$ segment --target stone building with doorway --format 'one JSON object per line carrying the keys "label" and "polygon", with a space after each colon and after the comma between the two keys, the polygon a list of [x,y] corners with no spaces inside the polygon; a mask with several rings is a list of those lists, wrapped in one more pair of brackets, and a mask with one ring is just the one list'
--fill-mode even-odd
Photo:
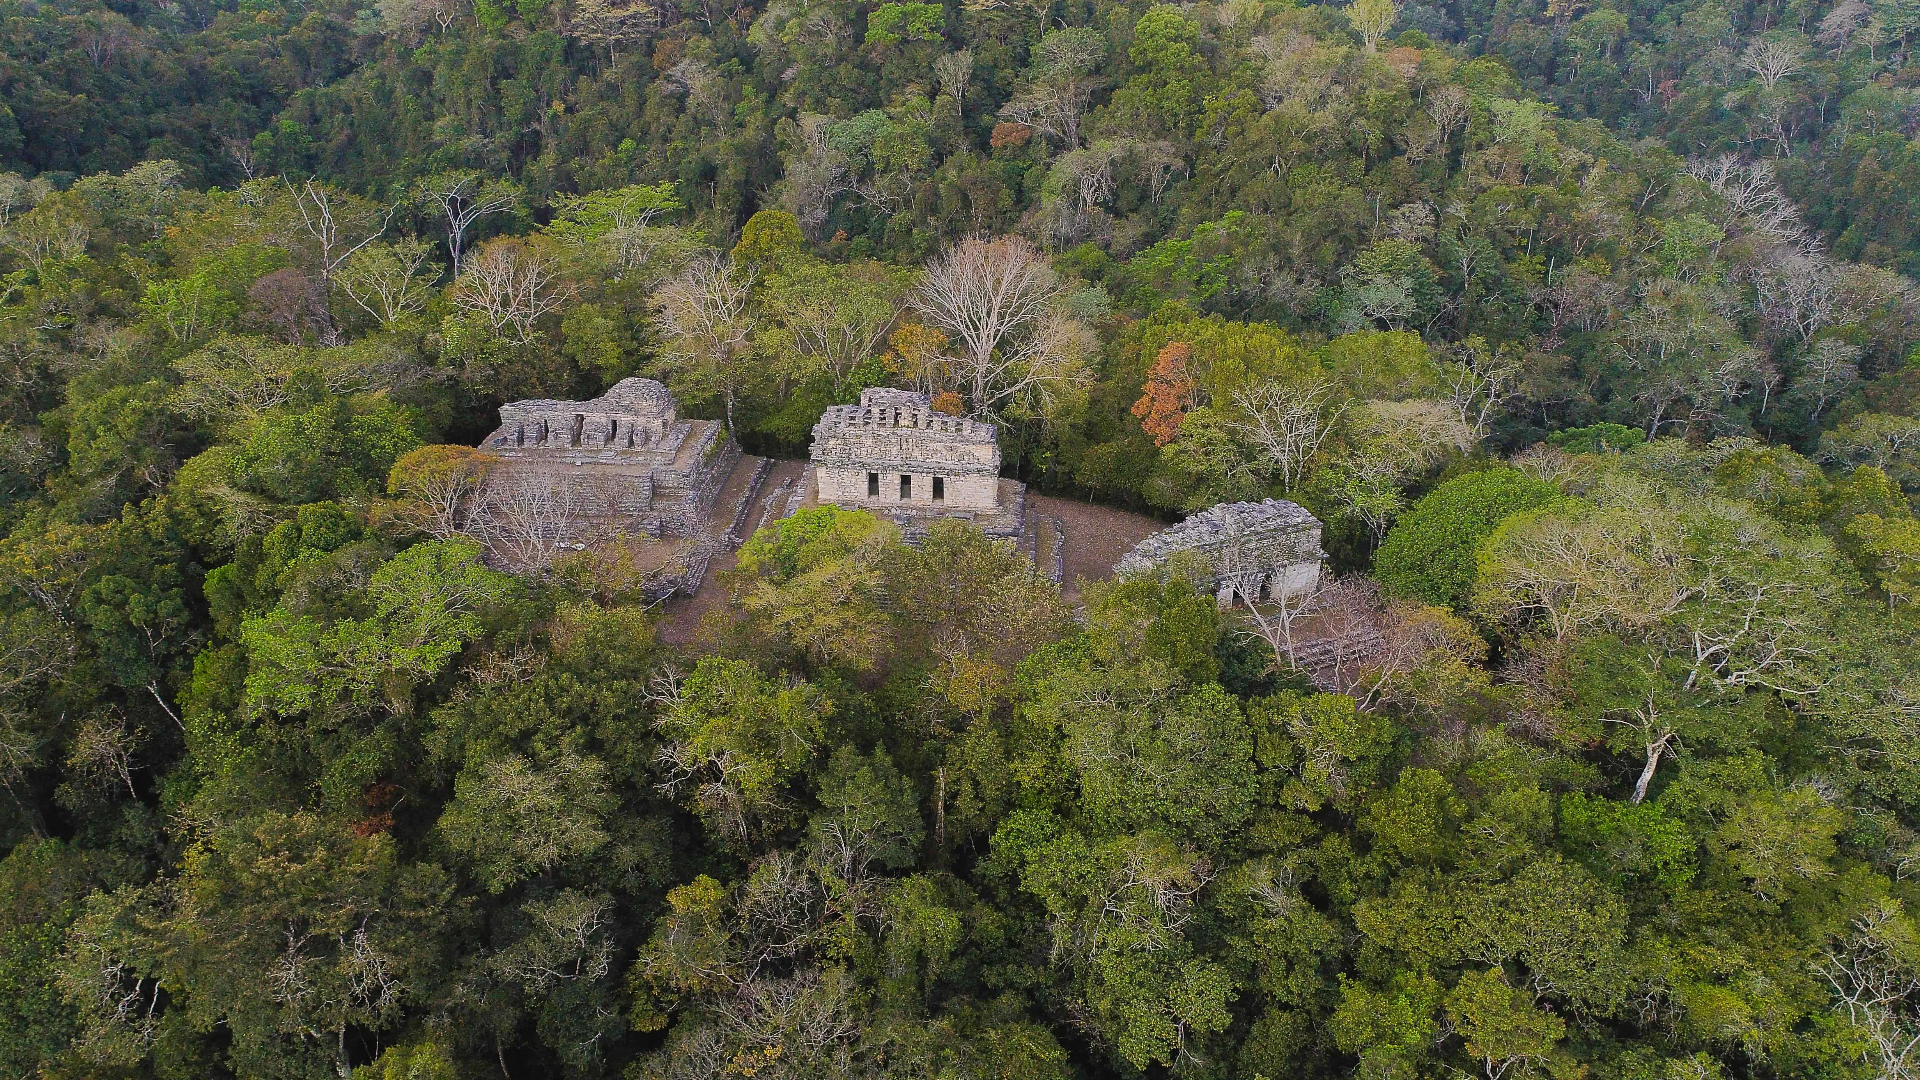
{"label": "stone building with doorway", "polygon": [[863,390],[859,404],[829,407],[813,429],[808,501],[867,511],[900,524],[911,538],[939,518],[967,519],[992,535],[1012,537],[1020,535],[1025,501],[1025,485],[1000,477],[1001,458],[995,425],[935,411],[925,394],[887,388]]}
{"label": "stone building with doorway", "polygon": [[1293,599],[1312,592],[1319,585],[1325,554],[1321,545],[1322,523],[1304,508],[1290,501],[1270,499],[1259,502],[1220,503],[1142,541],[1115,565],[1117,575],[1156,572],[1181,553],[1191,553],[1206,577],[1201,584],[1215,592],[1222,608],[1237,601]]}
{"label": "stone building with doorway", "polygon": [[553,539],[561,542],[588,533],[639,532],[654,536],[691,534],[701,526],[741,453],[719,421],[681,419],[675,400],[664,385],[651,379],[627,378],[597,398],[585,401],[534,399],[506,403],[500,407],[501,424],[479,447],[501,461],[502,490],[524,489],[522,496],[539,504],[531,511],[551,516]]}

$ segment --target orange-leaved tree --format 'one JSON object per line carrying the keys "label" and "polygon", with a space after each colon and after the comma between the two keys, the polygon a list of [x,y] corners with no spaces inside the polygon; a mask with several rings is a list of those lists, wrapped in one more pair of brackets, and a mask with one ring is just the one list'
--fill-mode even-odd
{"label": "orange-leaved tree", "polygon": [[1170,342],[1161,348],[1143,389],[1143,396],[1132,406],[1131,413],[1140,420],[1143,429],[1154,438],[1156,446],[1164,446],[1176,436],[1186,411],[1191,407],[1196,384],[1190,369],[1191,347],[1187,342]]}

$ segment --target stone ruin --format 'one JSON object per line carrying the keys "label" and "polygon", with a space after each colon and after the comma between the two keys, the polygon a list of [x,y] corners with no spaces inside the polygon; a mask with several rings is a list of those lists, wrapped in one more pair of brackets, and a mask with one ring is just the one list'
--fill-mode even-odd
{"label": "stone ruin", "polygon": [[863,391],[859,404],[829,407],[813,430],[808,501],[868,511],[899,524],[910,538],[923,532],[935,519],[954,518],[970,521],[992,536],[1017,537],[1022,533],[1025,498],[1025,485],[999,477],[1001,461],[995,425],[934,411],[927,395],[898,389],[872,388]]}
{"label": "stone ruin", "polygon": [[1301,506],[1289,501],[1270,499],[1260,502],[1235,502],[1216,505],[1142,541],[1114,567],[1121,576],[1158,571],[1179,553],[1195,553],[1208,575],[1202,584],[1215,591],[1222,608],[1237,600],[1276,600],[1310,594],[1318,585],[1325,554],[1321,546],[1322,523]]}
{"label": "stone ruin", "polygon": [[662,383],[649,379],[627,378],[588,402],[531,398],[500,406],[501,426],[485,439],[480,449],[501,460],[504,479],[540,488],[542,511],[553,519],[549,530],[557,543],[596,533],[640,532],[651,536],[690,535],[700,529],[741,452],[719,421],[681,419],[673,396]]}

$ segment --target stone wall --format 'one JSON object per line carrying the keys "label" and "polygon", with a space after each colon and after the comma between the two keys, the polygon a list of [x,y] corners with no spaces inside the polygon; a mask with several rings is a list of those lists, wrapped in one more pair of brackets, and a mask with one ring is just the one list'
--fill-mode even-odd
{"label": "stone wall", "polygon": [[674,435],[684,438],[688,425],[678,419],[676,403],[663,385],[650,379],[626,379],[596,399],[578,402],[532,398],[501,405],[501,425],[481,445],[494,454],[510,458],[526,453],[578,456],[585,460],[618,460],[631,454],[671,458],[676,451]]}
{"label": "stone wall", "polygon": [[[995,426],[934,411],[923,394],[885,388],[864,390],[860,404],[829,408],[814,428],[811,454],[820,500],[847,507],[936,510],[992,510],[998,507],[1000,457]],[[940,479],[941,499],[934,499],[934,479]],[[901,485],[903,475],[909,479],[904,498]]]}
{"label": "stone wall", "polygon": [[1318,585],[1324,554],[1321,545],[1322,524],[1303,508],[1291,502],[1270,499],[1259,503],[1245,502],[1216,505],[1142,541],[1114,567],[1120,575],[1157,571],[1176,555],[1189,552],[1199,556],[1209,573],[1208,587],[1215,590],[1223,606],[1237,599],[1277,599],[1311,592]]}
{"label": "stone wall", "polygon": [[[992,509],[998,506],[998,479],[996,475],[959,475],[928,472],[880,471],[873,469],[841,468],[819,465],[814,469],[820,500],[851,508],[889,508],[976,510]],[[937,502],[933,497],[933,479],[940,476],[942,498]],[[909,477],[908,497],[901,498],[901,476]]]}
{"label": "stone wall", "polygon": [[517,401],[501,406],[502,424],[481,446],[503,461],[506,482],[517,474],[546,492],[568,525],[556,528],[574,538],[623,532],[684,535],[699,531],[741,452],[717,421],[679,420],[676,405],[664,386],[652,380],[626,379],[592,401],[574,402],[540,399]]}

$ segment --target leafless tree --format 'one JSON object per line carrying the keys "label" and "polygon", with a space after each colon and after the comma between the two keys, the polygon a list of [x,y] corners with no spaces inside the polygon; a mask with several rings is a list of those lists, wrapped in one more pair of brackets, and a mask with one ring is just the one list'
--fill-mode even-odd
{"label": "leafless tree", "polygon": [[1240,629],[1241,635],[1264,642],[1274,654],[1274,668],[1296,671],[1302,666],[1295,626],[1312,611],[1330,580],[1319,574],[1308,587],[1288,588],[1290,582],[1275,579],[1274,561],[1265,539],[1232,526],[1213,557],[1214,569],[1230,602],[1244,605],[1244,621]]}
{"label": "leafless tree", "polygon": [[1810,420],[1817,423],[1821,415],[1830,405],[1844,397],[1858,385],[1860,347],[1828,337],[1816,342],[1797,373],[1788,396],[1808,405]]}
{"label": "leafless tree", "polygon": [[1774,34],[1757,39],[1749,44],[1741,58],[1742,66],[1759,78],[1764,88],[1770,91],[1782,80],[1797,74],[1804,69],[1805,51],[1797,35],[1789,36]]}
{"label": "leafless tree", "polygon": [[336,273],[351,256],[384,235],[398,205],[382,210],[354,196],[339,192],[313,179],[308,179],[296,188],[290,180],[284,181],[297,217],[296,227],[313,245],[316,257],[316,267],[325,294],[330,294]]}
{"label": "leafless tree", "polygon": [[68,764],[77,775],[99,781],[116,782],[126,790],[129,798],[138,798],[131,776],[132,760],[142,741],[139,729],[129,724],[127,717],[118,707],[110,707],[88,715],[76,729],[69,752]]}
{"label": "leafless tree", "polygon": [[1821,20],[1813,39],[1816,44],[1837,56],[1848,48],[1857,33],[1869,25],[1873,17],[1873,10],[1865,0],[1841,0]]}
{"label": "leafless tree", "polygon": [[1867,1043],[1862,1055],[1880,1080],[1911,1080],[1920,1075],[1920,1018],[1916,1018],[1916,1005],[1920,1003],[1920,973],[1911,962],[1913,933],[1902,912],[1889,901],[1876,901],[1853,923],[1852,932],[1838,947],[1827,950],[1816,968],[1834,992],[1836,1004]]}
{"label": "leafless tree", "polygon": [[1479,337],[1470,337],[1466,341],[1447,347],[1444,352],[1446,359],[1439,367],[1442,381],[1456,414],[1475,440],[1484,438],[1490,429],[1492,421],[1515,392],[1524,370],[1518,349],[1493,347]]}
{"label": "leafless tree", "polygon": [[1841,279],[1839,271],[1823,256],[1783,247],[1773,247],[1761,252],[1751,274],[1756,305],[1762,318],[1775,332],[1793,334],[1803,345],[1810,344],[1819,331],[1832,324],[1841,305]]}
{"label": "leafless tree", "polygon": [[529,468],[493,470],[479,495],[477,512],[471,515],[469,530],[477,533],[486,546],[489,562],[516,574],[542,574],[560,554],[597,542],[585,492],[565,473]]}
{"label": "leafless tree", "polygon": [[573,285],[564,278],[560,260],[548,244],[502,236],[486,243],[467,262],[465,272],[455,285],[451,298],[458,308],[483,317],[496,333],[511,329],[521,344],[532,341],[538,320],[561,307],[574,293]]}
{"label": "leafless tree", "polygon": [[1048,184],[1050,190],[1038,213],[1045,223],[1045,235],[1053,242],[1065,245],[1089,234],[1106,216],[1102,208],[1116,191],[1115,165],[1129,152],[1128,144],[1114,140],[1100,140],[1089,147],[1071,151],[1061,156],[1052,166]]}
{"label": "leafless tree", "polygon": [[271,330],[280,341],[290,345],[303,345],[315,340],[327,345],[338,343],[329,321],[323,284],[297,268],[285,267],[261,276],[247,289],[247,295],[254,308],[251,317],[255,322]]}
{"label": "leafless tree", "polygon": [[423,308],[432,280],[439,274],[436,266],[429,273],[431,245],[416,238],[407,238],[390,245],[381,244],[362,249],[346,262],[338,276],[341,287],[355,303],[375,319],[383,329],[391,331],[408,316],[417,313]]}
{"label": "leafless tree", "polygon": [[462,272],[467,233],[481,218],[514,210],[521,205],[522,193],[518,185],[508,180],[490,179],[473,170],[455,170],[435,174],[419,182],[416,195],[422,206],[438,214],[447,222],[449,254],[456,279]]}
{"label": "leafless tree", "polygon": [[969,395],[969,407],[977,417],[1019,397],[1047,398],[1086,378],[1082,350],[1088,346],[1085,328],[1055,310],[1062,289],[1041,250],[1020,237],[968,238],[929,264],[912,304],[926,319],[959,339],[963,354],[954,361],[956,379]]}
{"label": "leafless tree", "polygon": [[667,359],[721,391],[729,431],[734,430],[734,407],[740,390],[750,376],[748,343],[757,321],[748,303],[754,279],[753,271],[741,268],[722,256],[715,254],[691,262],[680,277],[658,289],[651,300],[667,343]]}
{"label": "leafless tree", "polygon": [[975,59],[973,51],[966,47],[944,55],[934,62],[935,78],[942,92],[953,99],[956,112],[963,112],[964,95],[974,67]]}
{"label": "leafless tree", "polygon": [[1134,141],[1131,145],[1132,155],[1146,176],[1150,198],[1155,204],[1159,203],[1167,188],[1176,174],[1185,175],[1189,170],[1187,160],[1175,145],[1165,140]]}
{"label": "leafless tree", "polygon": [[852,164],[847,155],[835,147],[830,140],[831,116],[802,113],[797,120],[800,136],[800,150],[789,163],[780,185],[783,201],[808,233],[816,236],[831,215],[835,199],[851,189]]}
{"label": "leafless tree", "polygon": [[1350,404],[1338,398],[1331,380],[1319,379],[1297,388],[1272,381],[1252,382],[1235,390],[1230,399],[1238,412],[1235,427],[1241,437],[1259,450],[1266,464],[1278,472],[1284,489],[1291,490],[1301,481],[1327,438],[1335,429]]}
{"label": "leafless tree", "polygon": [[1816,238],[1806,227],[1797,208],[1777,184],[1772,164],[1764,161],[1744,162],[1731,154],[1688,161],[1687,171],[1724,200],[1725,209],[1717,221],[1731,236],[1740,233],[1753,234],[1766,242],[1810,254],[1819,252]]}

